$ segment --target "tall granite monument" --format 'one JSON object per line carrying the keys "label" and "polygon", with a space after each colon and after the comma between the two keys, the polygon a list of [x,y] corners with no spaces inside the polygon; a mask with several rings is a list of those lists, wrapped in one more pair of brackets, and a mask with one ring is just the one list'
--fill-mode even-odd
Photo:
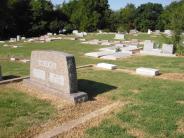
{"label": "tall granite monument", "polygon": [[43,91],[47,93],[52,94],[59,96],[60,96],[64,99],[69,100],[74,103],[86,101],[88,98],[87,94],[83,92],[78,92],[77,74],[76,69],[75,59],[73,55],[61,52],[53,51],[33,51],[31,57],[30,78],[30,79],[23,81],[29,86],[38,88]]}

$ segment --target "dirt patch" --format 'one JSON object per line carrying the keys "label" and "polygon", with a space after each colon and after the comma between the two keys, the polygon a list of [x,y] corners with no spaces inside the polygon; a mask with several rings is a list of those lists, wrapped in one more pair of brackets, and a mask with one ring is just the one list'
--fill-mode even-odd
{"label": "dirt patch", "polygon": [[184,81],[184,73],[164,73],[159,76],[158,77],[158,78],[171,80],[175,80]]}
{"label": "dirt patch", "polygon": [[180,119],[177,123],[178,128],[177,126],[177,132],[184,134],[184,118]]}
{"label": "dirt patch", "polygon": [[128,134],[134,137],[139,138],[150,137],[150,135],[142,130],[137,128],[132,127],[131,125],[125,122],[120,121],[116,118],[113,118],[112,121],[112,123],[116,124],[125,129],[126,129]]}
{"label": "dirt patch", "polygon": [[[38,92],[39,91],[31,87],[31,89],[23,85],[22,82],[18,82],[20,83],[14,83],[6,85],[2,85],[6,88],[13,88],[19,90],[28,94],[31,96],[37,97],[39,99],[45,100],[50,102],[51,104],[55,106],[57,110],[56,117],[50,120],[45,124],[43,124],[39,126],[34,126],[32,127],[28,130],[17,136],[18,137],[33,137],[43,132],[47,131],[52,128],[56,126],[58,126],[71,120],[77,119],[78,118],[87,114],[103,107],[112,103],[112,102],[108,100],[105,96],[101,95],[100,96],[96,96],[94,100],[85,102],[86,103],[82,103],[75,105],[68,103],[62,99],[58,97],[42,93]],[[88,123],[91,127],[91,124],[96,124],[95,121],[93,121]],[[100,122],[101,119],[97,119],[97,123]],[[87,125],[81,126],[83,128],[86,128]],[[83,133],[82,128],[80,134],[82,134]],[[81,129],[75,129],[77,130],[76,132]],[[75,137],[75,131],[73,132]],[[67,136],[69,134],[68,132]]]}
{"label": "dirt patch", "polygon": [[133,89],[129,91],[134,92],[132,93],[137,94],[141,92],[141,90],[139,89]]}
{"label": "dirt patch", "polygon": [[132,137],[133,136],[137,138],[141,138],[145,137],[145,132],[142,131],[142,130],[135,128],[130,128],[132,129],[128,129],[127,133],[128,131],[128,135],[129,133]]}
{"label": "dirt patch", "polygon": [[176,101],[177,104],[180,104],[184,105],[184,101]]}

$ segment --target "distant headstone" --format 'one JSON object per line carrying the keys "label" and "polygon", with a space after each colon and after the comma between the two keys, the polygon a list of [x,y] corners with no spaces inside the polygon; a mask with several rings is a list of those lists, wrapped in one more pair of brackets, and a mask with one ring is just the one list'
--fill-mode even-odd
{"label": "distant headstone", "polygon": [[47,36],[52,36],[54,34],[50,33],[47,33]]}
{"label": "distant headstone", "polygon": [[174,46],[171,44],[163,44],[162,47],[162,52],[165,54],[173,54],[174,50]]}
{"label": "distant headstone", "polygon": [[155,34],[158,35],[160,35],[160,30],[155,30]]}
{"label": "distant headstone", "polygon": [[144,45],[143,51],[152,51],[154,47],[154,43],[150,40],[145,40]]}
{"label": "distant headstone", "polygon": [[25,40],[27,38],[25,37],[21,37],[21,40]]}
{"label": "distant headstone", "polygon": [[71,33],[75,34],[79,33],[78,30],[73,30],[73,32]]}
{"label": "distant headstone", "polygon": [[120,33],[116,34],[115,33],[115,38],[114,39],[120,40],[124,40],[125,38],[124,34],[118,34]]}
{"label": "distant headstone", "polygon": [[139,32],[135,29],[131,30],[130,30],[129,34],[135,34]]}
{"label": "distant headstone", "polygon": [[18,42],[19,41],[21,40],[21,36],[19,35],[18,34],[16,38]]}
{"label": "distant headstone", "polygon": [[15,38],[10,38],[9,42],[16,42],[17,39]]}
{"label": "distant headstone", "polygon": [[149,28],[148,31],[149,36],[152,32]]}
{"label": "distant headstone", "polygon": [[165,35],[172,36],[172,30],[165,30],[164,33]]}
{"label": "distant headstone", "polygon": [[41,89],[48,93],[56,95],[66,99],[74,103],[79,102],[86,101],[88,97],[86,93],[82,92],[78,92],[77,75],[76,69],[75,60],[74,56],[66,53],[54,51],[33,51],[31,57],[31,58],[30,79],[24,81],[26,84],[32,87],[36,87]]}

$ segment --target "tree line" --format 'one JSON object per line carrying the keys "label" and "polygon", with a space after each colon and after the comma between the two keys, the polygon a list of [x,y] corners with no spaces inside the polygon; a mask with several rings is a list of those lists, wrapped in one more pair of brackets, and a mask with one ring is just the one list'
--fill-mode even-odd
{"label": "tree line", "polygon": [[160,4],[154,3],[149,3],[143,4],[138,7],[132,4],[129,4],[125,7],[117,11],[111,10],[107,0],[71,0],[67,3],[62,3],[59,5],[54,6],[51,1],[45,0],[0,0],[0,39],[14,37],[17,35],[28,36],[36,36],[44,34],[48,32],[58,33],[60,30],[65,29],[68,33],[75,29],[82,31],[93,32],[99,29],[101,30],[117,32],[117,31],[124,32],[129,32],[129,30],[134,29],[145,32],[149,29],[154,30],[161,30],[170,29],[174,30],[176,40],[180,39],[180,35],[184,28],[184,0],[173,2],[169,6],[164,7]]}

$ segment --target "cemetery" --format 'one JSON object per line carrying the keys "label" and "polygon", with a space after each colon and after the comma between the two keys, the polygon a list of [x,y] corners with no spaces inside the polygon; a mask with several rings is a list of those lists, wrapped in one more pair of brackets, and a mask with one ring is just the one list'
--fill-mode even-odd
{"label": "cemetery", "polygon": [[[166,24],[163,29],[156,26],[159,24],[152,25],[157,22],[162,23],[157,20],[152,22],[150,19],[156,11],[155,9],[163,5],[151,3],[144,4],[137,7],[130,5],[117,11],[102,11],[105,15],[101,15],[99,11],[88,13],[93,5],[98,6],[93,8],[102,10],[108,7],[108,5],[99,8],[103,3],[91,1],[91,6],[89,1],[78,0],[85,5],[77,5],[72,11],[70,6],[75,5],[74,1],[63,3],[59,10],[57,6],[42,12],[48,12],[53,8],[53,13],[46,18],[35,26],[37,12],[33,14],[34,18],[28,20],[33,24],[32,29],[28,34],[23,33],[26,29],[26,20],[24,26],[17,27],[22,31],[12,30],[16,33],[12,35],[10,30],[7,30],[7,34],[1,27],[4,22],[0,22],[0,132],[0,138],[18,137],[25,138],[29,137],[44,138],[60,137],[65,138],[109,138],[113,137],[122,138],[133,138],[174,137],[179,138],[184,136],[184,59],[183,46],[184,36],[182,35],[183,29],[176,20],[174,27],[170,28]],[[144,10],[152,15],[149,19],[145,20],[150,22],[149,27],[142,22],[145,13],[140,13]],[[125,18],[127,12],[133,11],[139,14],[133,18]],[[159,15],[164,18],[169,17],[167,7]],[[48,19],[53,21],[46,27],[45,20]],[[95,14],[97,12],[100,18],[97,26],[94,25],[98,20]],[[175,3],[173,9],[177,5],[184,5],[183,1]],[[103,22],[105,16],[108,16],[108,22],[110,25]],[[34,1],[34,4],[39,4],[44,7],[40,1]],[[134,24],[126,19],[136,19]],[[51,2],[43,0],[48,7]],[[51,17],[60,14],[57,18]],[[65,22],[61,22],[65,19],[70,21]],[[37,6],[29,11],[34,11]],[[154,11],[148,10],[147,6]],[[113,20],[110,19],[118,14]],[[122,19],[122,22],[115,19]],[[169,23],[174,23],[174,19]],[[82,10],[78,11],[79,6]],[[114,14],[109,17],[108,14]],[[107,27],[103,29],[103,25]],[[44,31],[44,27],[48,28]],[[86,4],[89,9],[86,9]],[[86,14],[83,13],[85,9]]]}

